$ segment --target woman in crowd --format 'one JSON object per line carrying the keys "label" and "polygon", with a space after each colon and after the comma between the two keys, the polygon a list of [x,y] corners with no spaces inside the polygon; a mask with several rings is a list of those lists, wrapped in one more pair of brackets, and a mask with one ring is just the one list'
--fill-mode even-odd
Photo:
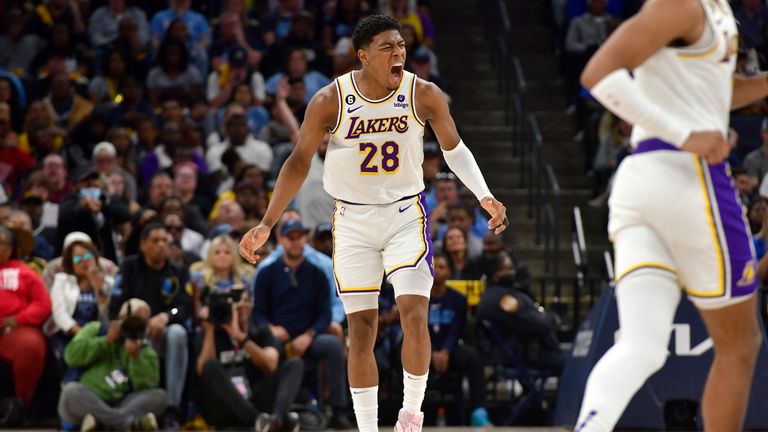
{"label": "woman in crowd", "polygon": [[157,66],[150,71],[147,78],[148,93],[151,104],[156,107],[166,100],[175,99],[181,102],[188,103],[196,99],[202,95],[202,77],[200,73],[189,61],[189,53],[185,45],[172,39],[163,43],[157,57]]}
{"label": "woman in crowd", "polygon": [[251,287],[255,273],[253,267],[245,264],[238,253],[238,245],[230,235],[219,235],[212,240],[206,256],[205,260],[194,264],[190,268],[190,282],[193,299],[196,310],[201,304],[201,296],[206,289],[217,291],[225,290],[234,285],[243,285],[247,290]]}
{"label": "woman in crowd", "polygon": [[446,254],[451,272],[451,279],[461,279],[461,274],[469,258],[468,249],[468,245],[465,233],[459,228],[454,227],[448,229],[445,235],[443,243],[443,250]]}

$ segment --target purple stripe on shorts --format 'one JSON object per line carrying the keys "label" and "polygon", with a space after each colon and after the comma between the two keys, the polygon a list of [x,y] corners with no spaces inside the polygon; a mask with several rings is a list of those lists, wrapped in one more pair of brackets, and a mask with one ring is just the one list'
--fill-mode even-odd
{"label": "purple stripe on shorts", "polygon": [[753,254],[751,245],[752,239],[747,230],[743,209],[733,185],[733,181],[728,171],[728,167],[726,163],[711,165],[701,162],[708,167],[714,194],[717,203],[723,231],[720,235],[725,235],[729,255],[724,259],[729,259],[731,271],[731,297],[741,297],[753,294],[757,290],[756,260]]}
{"label": "purple stripe on shorts", "polygon": [[680,151],[678,147],[663,141],[659,139],[654,138],[642,141],[641,141],[633,151],[633,154],[636,154],[648,152],[661,150]]}
{"label": "purple stripe on shorts", "polygon": [[434,276],[433,257],[433,252],[431,235],[430,222],[430,214],[426,199],[425,193],[422,191],[419,195],[419,202],[421,207],[424,212],[425,218],[425,239],[427,250],[427,254],[426,259],[432,276]]}

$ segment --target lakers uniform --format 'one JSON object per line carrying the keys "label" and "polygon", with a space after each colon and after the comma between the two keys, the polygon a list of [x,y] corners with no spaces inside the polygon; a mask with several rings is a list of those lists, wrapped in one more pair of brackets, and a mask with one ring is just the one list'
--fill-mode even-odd
{"label": "lakers uniform", "polygon": [[[432,277],[432,252],[428,211],[423,193],[424,185],[421,165],[423,160],[423,133],[424,123],[416,114],[415,86],[417,77],[411,73],[404,72],[399,88],[380,100],[372,100],[365,97],[355,82],[354,71],[337,78],[334,83],[339,97],[339,110],[336,125],[331,131],[331,137],[326,155],[323,181],[326,191],[336,199],[333,215],[333,256],[335,283],[342,300],[350,295],[377,294],[384,274],[388,279],[401,272],[412,271],[423,272],[426,286],[418,289],[427,292],[407,293],[428,296]],[[409,288],[395,286],[397,296]]]}
{"label": "lakers uniform", "polygon": [[[648,268],[661,268],[675,273],[691,299],[701,308],[717,308],[746,299],[756,291],[756,262],[750,233],[745,216],[726,163],[711,165],[696,155],[686,152],[656,138],[653,131],[635,127],[632,135],[633,155],[625,160],[619,168],[611,194],[609,230],[612,237],[624,228],[636,225],[646,225],[653,229],[648,238],[616,249],[616,273],[619,280],[630,273]],[[728,2],[723,0],[701,0],[707,19],[706,29],[698,42],[684,48],[667,47],[656,53],[634,71],[635,80],[644,93],[658,103],[669,117],[695,131],[721,130],[725,137],[728,126],[738,42],[737,26]]]}

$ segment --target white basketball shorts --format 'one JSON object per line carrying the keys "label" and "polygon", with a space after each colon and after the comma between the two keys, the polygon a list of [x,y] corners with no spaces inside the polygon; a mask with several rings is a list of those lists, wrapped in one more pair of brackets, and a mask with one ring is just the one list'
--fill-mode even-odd
{"label": "white basketball shorts", "polygon": [[633,244],[615,243],[617,281],[633,272],[651,268],[674,272],[691,299],[698,307],[706,309],[720,308],[745,300],[754,294],[757,288],[756,261],[750,230],[726,163],[711,165],[696,155],[678,149],[660,140],[653,139],[640,142],[633,155],[622,162],[617,173],[609,202],[610,209],[609,232],[612,238],[625,227],[645,225],[658,235]]}
{"label": "white basketball shorts", "polygon": [[[396,297],[405,294],[419,295],[429,297],[433,278],[432,249],[429,225],[429,216],[424,193],[389,204],[377,205],[357,204],[336,200],[333,215],[333,262],[336,287],[348,314],[362,310],[378,308],[378,295],[384,276],[393,284]],[[398,283],[407,272],[409,277],[408,283]]]}

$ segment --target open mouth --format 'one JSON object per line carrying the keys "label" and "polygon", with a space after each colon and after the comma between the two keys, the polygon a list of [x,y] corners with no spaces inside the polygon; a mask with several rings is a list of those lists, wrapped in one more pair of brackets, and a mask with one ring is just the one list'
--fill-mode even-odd
{"label": "open mouth", "polygon": [[395,81],[399,82],[401,80],[403,73],[403,64],[396,64],[391,67],[390,74],[391,72],[391,78]]}

